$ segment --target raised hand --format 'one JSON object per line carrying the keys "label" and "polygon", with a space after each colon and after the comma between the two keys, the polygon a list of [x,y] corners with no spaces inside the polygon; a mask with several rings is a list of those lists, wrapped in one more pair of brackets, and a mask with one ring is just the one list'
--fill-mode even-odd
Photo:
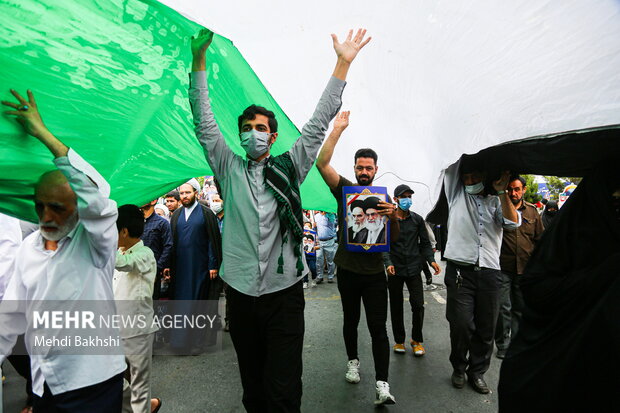
{"label": "raised hand", "polygon": [[336,51],[338,58],[350,64],[354,60],[358,53],[371,39],[371,36],[364,40],[364,37],[366,33],[366,29],[359,29],[353,38],[353,30],[350,30],[346,39],[343,43],[339,43],[337,36],[335,34],[331,34],[333,41],[334,50]]}
{"label": "raised hand", "polygon": [[204,55],[207,49],[211,43],[213,39],[213,32],[208,29],[201,29],[197,36],[192,36],[191,41],[191,49],[193,57]]}
{"label": "raised hand", "polygon": [[16,103],[5,101],[0,102],[4,105],[16,109],[11,111],[5,111],[4,114],[7,115],[15,116],[18,123],[20,123],[24,128],[25,132],[35,137],[40,138],[46,133],[50,133],[44,124],[40,115],[38,109],[34,96],[30,90],[27,91],[28,97],[28,101],[23,98],[19,93],[11,89],[10,91],[19,103]]}
{"label": "raised hand", "polygon": [[335,117],[333,128],[338,131],[341,132],[345,130],[348,127],[349,123],[349,119],[350,111],[342,111]]}
{"label": "raised hand", "polygon": [[510,171],[504,171],[498,180],[494,181],[493,184],[494,189],[499,192],[500,191],[504,190],[508,187],[510,176],[511,175]]}

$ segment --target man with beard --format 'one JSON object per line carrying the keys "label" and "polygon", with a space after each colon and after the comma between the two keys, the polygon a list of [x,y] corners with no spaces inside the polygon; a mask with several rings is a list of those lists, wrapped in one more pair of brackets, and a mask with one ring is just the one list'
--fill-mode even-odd
{"label": "man with beard", "polygon": [[366,228],[366,216],[364,212],[364,204],[363,200],[354,200],[350,205],[351,214],[353,218],[353,225],[348,228],[348,235],[347,239],[349,243],[360,244],[365,243],[368,236],[368,231]]}
{"label": "man with beard", "polygon": [[365,30],[351,31],[342,43],[332,34],[333,45],[337,58],[334,70],[310,120],[302,129],[302,134],[287,152],[276,155],[270,151],[278,136],[278,124],[275,114],[266,108],[255,105],[248,106],[238,118],[239,143],[247,156],[240,156],[233,152],[223,136],[212,112],[206,73],[208,49],[214,34],[204,28],[191,42],[193,58],[189,92],[196,134],[227,202],[226,223],[223,228],[224,258],[221,277],[229,284],[230,314],[230,333],[237,355],[243,390],[243,404],[248,412],[300,412],[302,392],[302,359],[304,328],[304,301],[302,278],[307,267],[304,263],[301,246],[303,235],[303,216],[299,189],[312,167],[330,122],[339,110],[348,70],[359,51],[370,41]]}
{"label": "man with beard", "polygon": [[364,244],[385,244],[386,242],[385,226],[383,217],[379,215],[377,206],[381,200],[377,197],[369,197],[364,200],[364,213],[366,217],[366,228],[368,232],[367,238]]}
{"label": "man with beard", "polygon": [[165,202],[166,206],[169,210],[170,216],[181,206],[179,192],[176,190],[172,190],[174,191],[171,191],[165,195]]}
{"label": "man with beard", "polygon": [[[217,278],[222,257],[221,237],[216,216],[210,208],[199,202],[197,198],[200,190],[200,184],[194,178],[179,187],[179,192],[182,208],[177,209],[170,219],[173,241],[170,270],[165,273],[170,275],[171,298],[175,300],[214,300],[219,298],[219,292],[213,288],[216,284],[211,281]],[[171,346],[183,352],[189,351],[193,354],[201,352],[202,343],[193,338],[180,334],[172,335]],[[208,337],[213,340],[216,336],[212,334]]]}
{"label": "man with beard", "polygon": [[145,220],[143,232],[141,238],[145,246],[149,248],[153,251],[157,264],[157,270],[154,284],[153,299],[156,300],[160,298],[161,284],[161,280],[164,268],[169,268],[169,261],[173,245],[169,221],[155,213],[155,206],[157,199],[140,208],[144,215]]}
{"label": "man with beard", "polygon": [[508,229],[504,230],[500,259],[501,272],[500,301],[500,309],[495,336],[495,341],[497,348],[496,356],[500,359],[504,358],[512,337],[517,333],[522,312],[523,300],[519,281],[531,254],[543,231],[542,218],[533,204],[524,201],[523,197],[527,189],[525,179],[519,176],[512,176],[507,191],[511,202],[521,214],[522,224],[515,230]]}
{"label": "man with beard", "polygon": [[[332,132],[324,144],[317,160],[317,167],[338,203],[338,214],[341,227],[339,245],[335,258],[338,276],[338,287],[341,297],[344,318],[343,333],[348,360],[345,378],[350,383],[360,382],[357,340],[357,330],[360,318],[360,302],[363,301],[368,325],[372,340],[372,351],[375,365],[376,393],[375,405],[395,404],[395,399],[390,393],[388,377],[390,350],[386,328],[388,295],[383,255],[379,253],[361,253],[351,252],[346,249],[344,236],[347,225],[345,220],[346,214],[341,203],[343,186],[355,186],[352,182],[338,174],[330,164],[334,149],[342,133],[349,123],[349,112],[342,112],[336,118]],[[361,149],[356,152],[354,159],[354,171],[358,186],[371,186],[378,169],[376,152],[371,149]],[[395,212],[395,206],[389,203],[380,201],[375,205],[374,211],[381,216],[389,216],[392,225],[391,238],[393,242],[398,239],[399,227]]]}
{"label": "man with beard", "polygon": [[[120,412],[122,403],[123,373],[125,365],[123,354],[91,355],[70,355],[60,346],[52,346],[44,353],[33,344],[35,331],[41,334],[45,329],[34,330],[30,322],[35,302],[39,311],[42,303],[62,302],[63,308],[68,314],[78,310],[80,301],[90,300],[114,302],[112,283],[118,235],[115,226],[117,215],[116,203],[109,199],[110,187],[103,177],[72,149],[68,148],[49,131],[41,119],[33,94],[28,90],[28,101],[11,89],[18,103],[1,102],[15,110],[4,113],[16,117],[26,132],[44,144],[54,156],[55,170],[44,173],[35,186],[34,202],[41,229],[29,235],[23,242],[17,254],[14,272],[0,307],[0,364],[11,351],[19,334],[25,333],[31,359],[32,389],[34,394],[33,411],[96,412]],[[118,330],[98,329],[102,332],[118,335]]]}

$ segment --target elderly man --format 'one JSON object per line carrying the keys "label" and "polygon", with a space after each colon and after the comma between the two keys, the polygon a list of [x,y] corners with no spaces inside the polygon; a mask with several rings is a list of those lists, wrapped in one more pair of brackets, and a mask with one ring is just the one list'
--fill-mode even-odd
{"label": "elderly man", "polygon": [[367,238],[365,244],[386,244],[386,233],[384,219],[379,213],[378,204],[382,201],[377,197],[369,197],[364,200],[364,213],[366,217],[366,228],[368,232]]}
{"label": "elderly man", "polygon": [[507,171],[488,190],[485,184],[486,175],[482,170],[482,161],[475,157],[464,157],[460,161],[449,167],[444,177],[444,188],[449,207],[448,228],[449,232],[445,255],[448,260],[445,278],[447,294],[446,317],[450,325],[451,352],[450,361],[453,367],[452,383],[455,388],[463,388],[466,374],[473,389],[482,394],[491,392],[483,377],[489,367],[493,348],[493,341],[499,309],[500,256],[503,228],[516,229],[522,220],[506,192],[510,175]]}
{"label": "elderly man", "polygon": [[348,237],[347,239],[349,243],[365,243],[368,236],[368,231],[366,228],[366,216],[364,212],[364,202],[361,200],[355,200],[350,204],[351,214],[353,218],[353,224],[348,229]]}
{"label": "elderly man", "polygon": [[35,137],[52,152],[57,169],[42,175],[35,189],[35,207],[41,227],[25,239],[17,255],[15,272],[9,283],[0,312],[0,362],[8,355],[18,335],[25,332],[30,354],[34,397],[34,411],[93,412],[120,412],[122,400],[122,374],[126,367],[122,351],[105,355],[71,355],[57,346],[51,346],[48,352],[36,351],[32,342],[34,331],[30,323],[33,302],[44,303],[54,300],[63,302],[63,311],[77,310],[79,301],[92,300],[114,301],[112,282],[118,235],[115,226],[117,211],[115,202],[109,199],[109,185],[88,163],[54,136],[45,126],[39,114],[33,94],[28,90],[28,100],[11,90],[18,102],[1,102],[16,110],[5,112],[16,117],[27,133]]}

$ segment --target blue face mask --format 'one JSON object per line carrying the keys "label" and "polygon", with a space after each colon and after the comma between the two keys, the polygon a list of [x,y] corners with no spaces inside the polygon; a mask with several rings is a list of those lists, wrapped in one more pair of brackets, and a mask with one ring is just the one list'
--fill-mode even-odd
{"label": "blue face mask", "polygon": [[400,198],[398,201],[399,206],[403,211],[407,211],[411,208],[412,204],[412,199],[410,198]]}

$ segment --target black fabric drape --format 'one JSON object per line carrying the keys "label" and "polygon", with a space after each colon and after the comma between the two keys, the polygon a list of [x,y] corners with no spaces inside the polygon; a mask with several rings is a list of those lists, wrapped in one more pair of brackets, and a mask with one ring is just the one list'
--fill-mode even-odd
{"label": "black fabric drape", "polygon": [[620,411],[620,400],[615,394],[620,385],[620,304],[620,222],[613,207],[611,193],[620,186],[620,167],[604,166],[586,176],[557,215],[553,224],[545,233],[537,246],[521,279],[525,307],[519,332],[512,342],[501,368],[499,390],[500,412],[535,412]]}

